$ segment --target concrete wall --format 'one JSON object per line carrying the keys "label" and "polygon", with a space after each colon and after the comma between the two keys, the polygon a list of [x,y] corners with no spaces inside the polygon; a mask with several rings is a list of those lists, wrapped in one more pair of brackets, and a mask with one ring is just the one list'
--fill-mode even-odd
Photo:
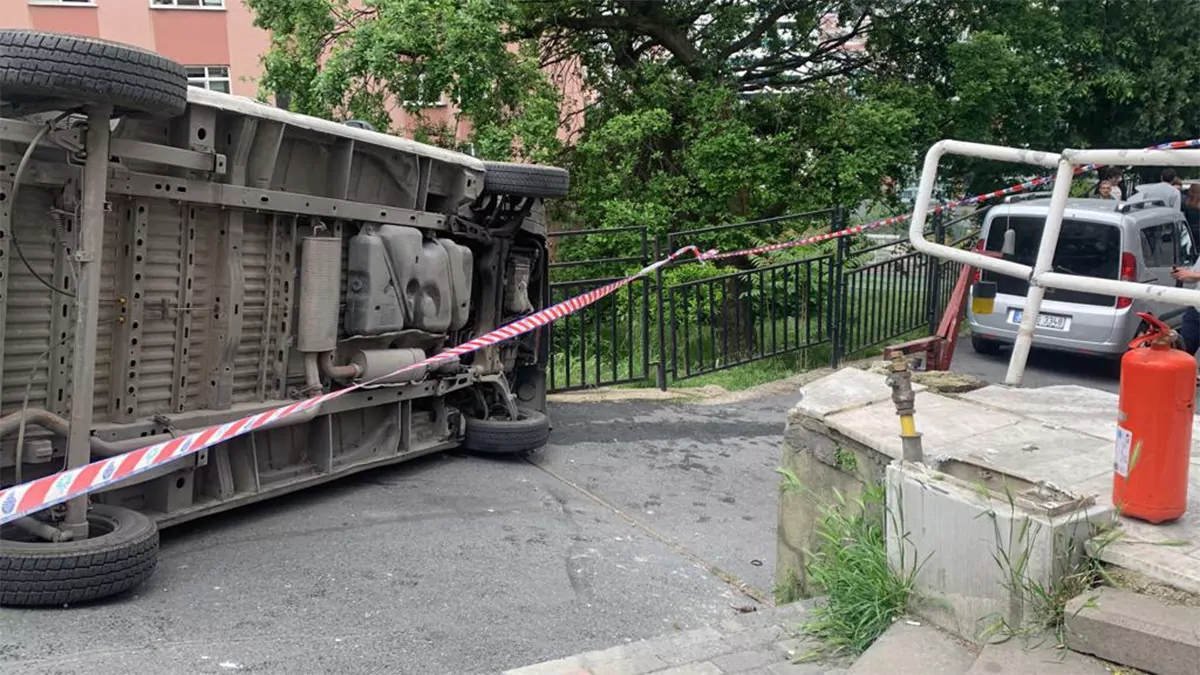
{"label": "concrete wall", "polygon": [[831,430],[801,409],[794,409],[789,415],[785,433],[780,466],[795,475],[802,485],[799,490],[786,490],[780,495],[777,554],[775,570],[777,588],[790,587],[793,594],[804,598],[821,590],[810,586],[805,569],[805,551],[811,549],[816,542],[817,525],[823,509],[840,503],[853,504],[860,499],[866,486],[883,484],[887,464],[891,458]]}

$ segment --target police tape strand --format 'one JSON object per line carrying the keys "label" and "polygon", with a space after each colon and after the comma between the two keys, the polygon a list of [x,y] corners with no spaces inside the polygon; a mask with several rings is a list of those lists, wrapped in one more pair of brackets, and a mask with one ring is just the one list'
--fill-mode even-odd
{"label": "police tape strand", "polygon": [[[702,254],[699,260],[718,260],[765,253],[814,244],[906,222],[911,218],[911,214],[903,214],[832,232],[825,233],[804,238],[725,253]],[[1020,193],[1044,185],[1053,183],[1056,179],[1052,174],[1030,180],[1001,189],[949,202],[933,207],[930,212],[936,213],[963,206],[967,206],[997,198]],[[1166,143],[1146,148],[1148,150],[1174,150],[1200,147],[1200,138]],[[1074,172],[1075,177],[1097,169],[1097,165],[1092,164],[1079,167]]]}
{"label": "police tape strand", "polygon": [[173,439],[11,487],[0,492],[0,526],[64,502],[108,487],[171,462],[272,424],[291,415],[310,410],[355,390],[370,386],[404,373],[456,358],[525,334],[584,308],[663,266],[689,254],[698,258],[701,253],[695,246],[687,246],[629,276],[569,299],[500,327],[484,335],[420,361],[376,378],[220,425],[213,426]]}
{"label": "police tape strand", "polygon": [[[291,415],[310,410],[353,391],[387,380],[404,373],[463,356],[525,334],[586,308],[630,283],[688,255],[701,262],[753,255],[813,244],[905,222],[911,217],[905,214],[833,232],[769,245],[722,253],[715,250],[701,251],[696,246],[686,246],[628,276],[561,302],[500,327],[486,334],[385,375],[220,425],[208,427],[179,437],[0,490],[0,526],[61,503],[110,487],[117,483],[274,423]],[[1054,181],[1054,176],[1045,176],[994,191],[946,203],[932,208],[934,213],[1025,191]],[[1200,148],[1200,138],[1152,146],[1152,150]],[[1077,168],[1075,176],[1096,169],[1095,164]]]}

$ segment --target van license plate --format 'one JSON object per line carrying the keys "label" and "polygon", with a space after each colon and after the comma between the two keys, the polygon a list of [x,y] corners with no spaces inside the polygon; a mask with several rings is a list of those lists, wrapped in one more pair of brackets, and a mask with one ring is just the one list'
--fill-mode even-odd
{"label": "van license plate", "polygon": [[[1040,314],[1037,323],[1037,327],[1051,330],[1062,331],[1068,330],[1070,325],[1070,318],[1066,316],[1047,314]],[[1022,310],[1011,310],[1010,315],[1009,322],[1018,325],[1021,323],[1023,312]]]}

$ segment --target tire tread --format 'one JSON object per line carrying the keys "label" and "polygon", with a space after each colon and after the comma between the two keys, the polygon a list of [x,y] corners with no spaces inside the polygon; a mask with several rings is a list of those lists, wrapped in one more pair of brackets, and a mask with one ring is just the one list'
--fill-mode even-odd
{"label": "tire tread", "polygon": [[121,112],[136,112],[165,117],[177,116],[184,111],[187,101],[187,76],[184,66],[162,56],[134,47],[93,38],[20,30],[0,30],[0,95],[68,100],[111,104]]}
{"label": "tire tread", "polygon": [[[159,542],[158,528],[146,517],[135,512],[119,521],[124,526],[113,533],[95,540],[94,550],[77,552],[73,549],[63,550],[52,544],[38,545],[46,550],[22,550],[0,541],[0,606],[33,606],[64,605],[96,600],[132,589],[149,577],[156,567]],[[116,507],[100,507],[111,511]],[[76,546],[83,542],[70,542]]]}
{"label": "tire tread", "polygon": [[568,196],[570,184],[568,171],[557,167],[499,162],[485,162],[485,170],[484,189],[485,193],[526,197],[554,198]]}

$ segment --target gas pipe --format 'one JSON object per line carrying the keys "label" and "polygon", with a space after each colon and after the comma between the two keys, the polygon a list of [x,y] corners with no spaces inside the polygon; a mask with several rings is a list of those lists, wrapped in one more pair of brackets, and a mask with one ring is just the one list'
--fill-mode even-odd
{"label": "gas pipe", "polygon": [[1129,343],[1130,350],[1122,357],[1119,391],[1119,409],[1114,468],[1113,503],[1120,514],[1154,523],[1174,520],[1183,515],[1186,509],[1192,430],[1196,385],[1196,358],[1181,350],[1171,348],[1178,337],[1171,328],[1151,314],[1138,313],[1151,329]]}

